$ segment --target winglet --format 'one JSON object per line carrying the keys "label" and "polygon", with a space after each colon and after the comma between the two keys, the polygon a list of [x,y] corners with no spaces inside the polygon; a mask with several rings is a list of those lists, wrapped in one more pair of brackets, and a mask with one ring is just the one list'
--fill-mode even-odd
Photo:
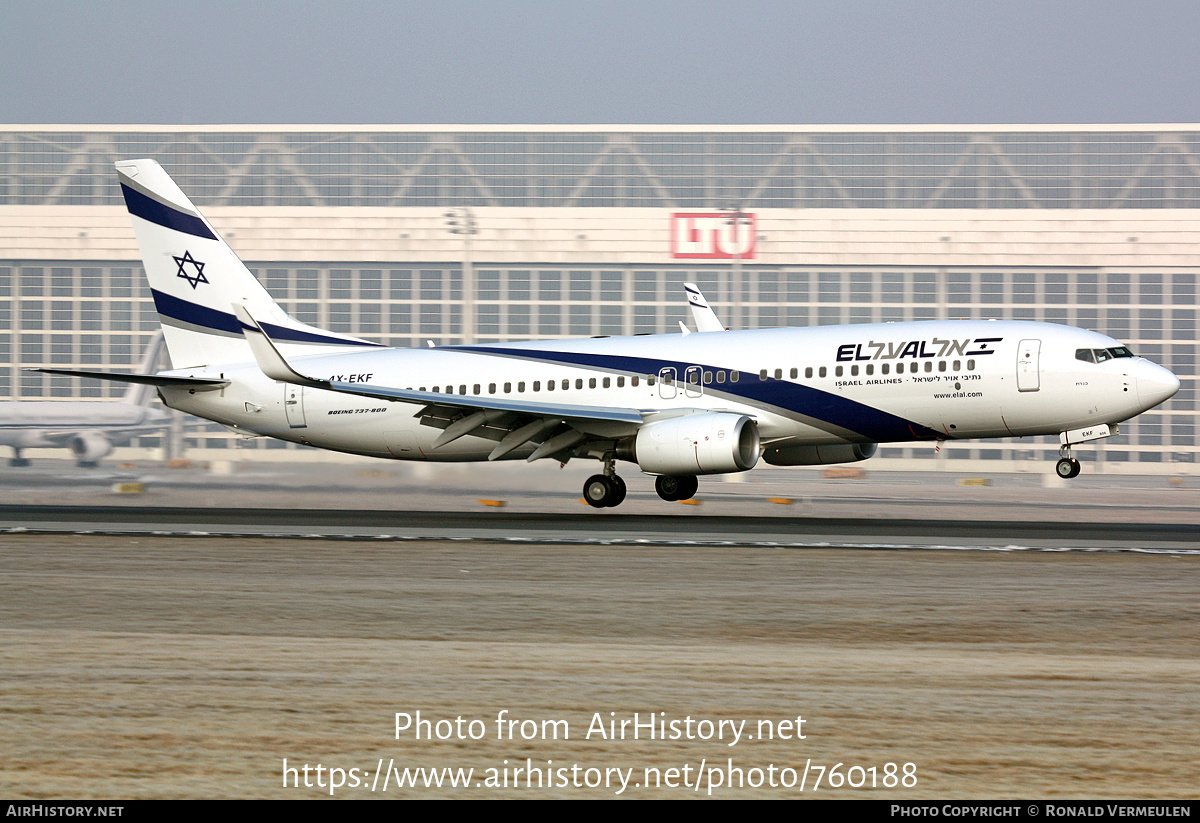
{"label": "winglet", "polygon": [[708,304],[698,287],[692,283],[684,283],[685,291],[693,319],[699,332],[725,331],[726,329],[715,313]]}
{"label": "winglet", "polygon": [[251,349],[260,370],[269,378],[287,383],[318,388],[329,388],[329,381],[319,381],[301,374],[291,367],[259,324],[252,316],[244,304],[234,303],[232,307],[242,327],[242,331]]}

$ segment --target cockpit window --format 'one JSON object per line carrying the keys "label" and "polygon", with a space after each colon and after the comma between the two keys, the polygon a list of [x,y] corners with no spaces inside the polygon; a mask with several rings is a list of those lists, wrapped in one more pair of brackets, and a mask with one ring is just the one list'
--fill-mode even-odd
{"label": "cockpit window", "polygon": [[1130,358],[1134,357],[1131,351],[1125,346],[1103,349],[1077,349],[1075,355],[1077,360],[1095,363],[1101,363],[1113,358]]}

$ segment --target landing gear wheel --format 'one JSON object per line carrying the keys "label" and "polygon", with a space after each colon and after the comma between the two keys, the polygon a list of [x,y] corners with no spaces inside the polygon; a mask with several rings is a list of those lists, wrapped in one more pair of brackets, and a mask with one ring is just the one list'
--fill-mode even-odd
{"label": "landing gear wheel", "polygon": [[1071,458],[1061,458],[1056,465],[1056,472],[1059,477],[1066,479],[1077,477],[1081,471],[1081,466],[1078,460]]}
{"label": "landing gear wheel", "polygon": [[613,496],[614,488],[607,477],[600,475],[594,475],[587,480],[584,486],[583,495],[589,505],[596,508],[603,508],[609,505],[609,499]]}
{"label": "landing gear wheel", "polygon": [[695,476],[678,476],[662,475],[657,478],[655,483],[656,491],[661,498],[667,501],[677,501],[689,499],[694,496],[698,488],[698,482]]}
{"label": "landing gear wheel", "polygon": [[620,505],[626,497],[627,489],[625,481],[617,475],[614,474],[608,479],[613,488],[611,497],[609,498],[608,507],[614,507]]}
{"label": "landing gear wheel", "polygon": [[595,475],[589,478],[584,486],[583,495],[588,504],[596,508],[614,507],[620,504],[625,498],[627,490],[625,482],[615,474],[611,476]]}

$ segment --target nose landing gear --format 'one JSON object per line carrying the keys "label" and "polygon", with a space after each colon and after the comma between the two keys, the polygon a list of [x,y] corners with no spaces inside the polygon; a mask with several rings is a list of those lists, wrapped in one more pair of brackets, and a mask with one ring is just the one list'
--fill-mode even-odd
{"label": "nose landing gear", "polygon": [[1059,477],[1066,479],[1074,478],[1080,474],[1081,468],[1079,461],[1071,456],[1070,445],[1060,446],[1060,458],[1056,465],[1056,472]]}

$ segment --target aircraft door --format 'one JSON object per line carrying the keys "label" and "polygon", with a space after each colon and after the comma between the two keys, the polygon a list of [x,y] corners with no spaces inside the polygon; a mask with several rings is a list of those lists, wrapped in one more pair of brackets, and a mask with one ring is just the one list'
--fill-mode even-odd
{"label": "aircraft door", "polygon": [[1017,385],[1020,392],[1038,391],[1040,387],[1040,340],[1032,339],[1021,340],[1017,352]]}
{"label": "aircraft door", "polygon": [[284,405],[287,422],[291,428],[303,428],[307,426],[304,409],[304,387],[291,384],[283,384],[284,394]]}
{"label": "aircraft door", "polygon": [[675,398],[677,394],[676,379],[677,381],[677,370],[673,367],[666,367],[661,370],[659,374],[659,390],[660,398],[669,400]]}
{"label": "aircraft door", "polygon": [[684,377],[683,387],[685,396],[695,398],[703,396],[702,371],[702,367],[698,366],[691,366],[686,369]]}

